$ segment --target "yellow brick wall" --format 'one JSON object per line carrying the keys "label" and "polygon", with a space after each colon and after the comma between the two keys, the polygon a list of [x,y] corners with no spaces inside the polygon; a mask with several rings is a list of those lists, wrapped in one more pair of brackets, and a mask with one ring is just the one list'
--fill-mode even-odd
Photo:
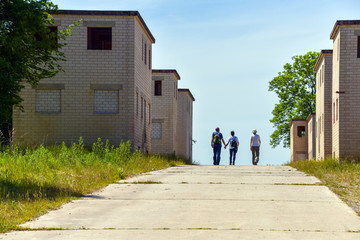
{"label": "yellow brick wall", "polygon": [[321,54],[320,58],[322,59],[317,71],[316,76],[317,89],[316,94],[316,146],[316,159],[323,159],[332,155],[332,55],[328,53],[324,54]]}
{"label": "yellow brick wall", "polygon": [[188,159],[192,159],[192,142],[193,138],[192,133],[193,127],[192,123],[193,119],[193,100],[190,94],[190,91],[180,91],[179,89],[178,96],[178,109],[177,132],[177,154]]}
{"label": "yellow brick wall", "polygon": [[[152,88],[153,96],[153,108],[152,117],[153,123],[160,124],[162,125],[162,133],[160,139],[152,139],[152,152],[159,154],[171,154],[176,153],[177,147],[177,137],[176,133],[177,127],[177,114],[178,88],[178,80],[174,73],[153,73],[153,90]],[[154,96],[154,84],[156,80],[162,81],[162,96]]]}
{"label": "yellow brick wall", "polygon": [[[144,127],[136,117],[136,92],[142,94],[147,103],[151,103],[151,71],[148,67],[140,63],[141,59],[141,42],[138,35],[144,35],[148,43],[148,49],[151,49],[151,43],[135,17],[86,15],[53,15],[59,30],[83,18],[80,26],[74,26],[73,35],[67,38],[67,45],[62,49],[67,58],[66,62],[61,63],[65,71],[50,79],[45,79],[40,82],[46,89],[51,90],[61,88],[61,113],[35,113],[36,89],[27,85],[21,93],[23,100],[24,112],[14,111],[13,123],[14,127],[14,143],[33,145],[38,144],[55,144],[63,142],[70,143],[83,137],[86,144],[90,144],[98,138],[108,139],[111,144],[117,145],[122,141],[131,140],[135,149],[143,142],[142,135],[136,133],[143,132]],[[87,50],[87,26],[94,24],[98,26],[107,25],[112,25],[112,50]],[[98,113],[94,111],[94,94],[96,90],[107,90],[116,91],[118,95],[118,111],[114,113]],[[150,133],[150,124],[146,124],[146,138],[143,150],[151,150]]]}
{"label": "yellow brick wall", "polygon": [[[333,94],[334,92],[333,100],[339,99],[339,119],[333,130],[334,131],[333,138],[333,148],[335,153],[335,157],[344,158],[353,155],[360,155],[360,130],[359,126],[360,120],[360,58],[357,58],[357,45],[358,37],[360,34],[360,25],[341,25],[338,31],[338,35],[334,38],[334,58],[333,69],[334,77]],[[337,91],[343,92],[345,93],[334,93]]]}

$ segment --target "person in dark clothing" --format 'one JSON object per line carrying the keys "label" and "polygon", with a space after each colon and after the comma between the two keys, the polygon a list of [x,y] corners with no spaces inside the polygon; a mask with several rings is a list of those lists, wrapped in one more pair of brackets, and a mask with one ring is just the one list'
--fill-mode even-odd
{"label": "person in dark clothing", "polygon": [[213,164],[215,165],[219,165],[220,163],[220,157],[222,145],[222,142],[225,146],[225,140],[224,142],[223,136],[220,132],[220,130],[218,126],[215,130],[215,132],[213,132],[211,140],[211,145],[213,149],[214,156],[213,157]]}

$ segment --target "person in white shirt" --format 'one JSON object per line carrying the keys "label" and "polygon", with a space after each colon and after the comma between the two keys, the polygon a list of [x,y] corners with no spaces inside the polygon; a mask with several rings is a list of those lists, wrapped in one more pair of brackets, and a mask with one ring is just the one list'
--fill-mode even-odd
{"label": "person in white shirt", "polygon": [[257,130],[255,129],[252,130],[253,135],[251,136],[250,143],[250,149],[252,152],[252,161],[253,165],[257,165],[259,161],[259,153],[261,142],[260,137],[257,133]]}
{"label": "person in white shirt", "polygon": [[229,147],[230,155],[230,161],[229,165],[235,165],[236,154],[238,149],[239,143],[238,139],[235,135],[235,132],[233,131],[231,131],[231,136],[229,138],[227,143],[224,148],[226,149],[226,148],[230,143],[230,149]]}

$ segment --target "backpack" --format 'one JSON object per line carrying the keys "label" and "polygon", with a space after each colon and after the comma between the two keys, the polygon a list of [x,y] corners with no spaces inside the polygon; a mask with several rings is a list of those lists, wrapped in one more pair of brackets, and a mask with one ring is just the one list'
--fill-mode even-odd
{"label": "backpack", "polygon": [[231,148],[237,149],[235,148],[239,147],[237,146],[237,142],[235,137],[233,137],[230,142],[230,144]]}
{"label": "backpack", "polygon": [[215,133],[213,141],[214,141],[214,144],[221,144],[220,133]]}

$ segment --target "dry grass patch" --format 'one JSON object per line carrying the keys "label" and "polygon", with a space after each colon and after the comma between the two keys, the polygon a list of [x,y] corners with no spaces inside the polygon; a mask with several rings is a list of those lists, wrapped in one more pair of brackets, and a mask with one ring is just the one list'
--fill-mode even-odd
{"label": "dry grass patch", "polygon": [[326,159],[322,161],[309,160],[305,161],[299,161],[290,163],[289,166],[293,167],[308,174],[311,174],[319,179],[345,202],[360,216],[360,164],[355,161],[348,160],[343,162],[339,162],[333,159]]}

